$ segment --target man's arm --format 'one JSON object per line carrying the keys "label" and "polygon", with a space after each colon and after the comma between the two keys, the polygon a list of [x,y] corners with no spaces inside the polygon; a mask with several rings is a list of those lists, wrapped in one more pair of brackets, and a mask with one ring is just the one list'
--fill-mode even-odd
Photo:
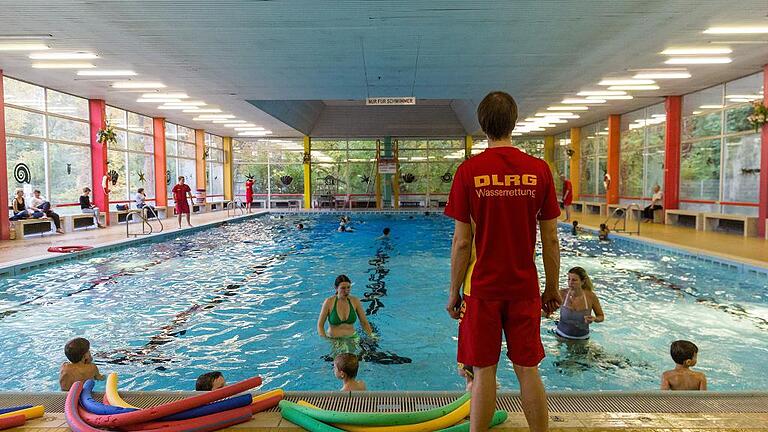
{"label": "man's arm", "polygon": [[451,252],[451,283],[448,302],[446,309],[452,318],[458,319],[460,314],[460,291],[465,279],[471,255],[472,233],[471,224],[456,220]]}
{"label": "man's arm", "polygon": [[560,258],[559,243],[557,233],[557,219],[540,220],[540,229],[543,252],[543,259],[545,271],[545,289],[542,295],[542,307],[547,314],[551,314],[560,307],[562,300],[558,287],[560,262]]}

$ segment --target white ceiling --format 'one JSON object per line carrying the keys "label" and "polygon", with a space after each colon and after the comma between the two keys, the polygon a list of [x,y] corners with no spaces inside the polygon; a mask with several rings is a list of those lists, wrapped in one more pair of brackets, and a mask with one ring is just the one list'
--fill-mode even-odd
{"label": "white ceiling", "polygon": [[[246,100],[360,100],[368,96],[415,96],[420,99],[479,101],[487,91],[499,89],[512,93],[518,101],[524,118],[582,89],[593,88],[602,77],[630,75],[626,69],[662,67],[665,57],[657,54],[668,46],[705,45],[714,40],[768,40],[768,36],[716,37],[700,33],[711,25],[767,24],[768,1],[762,0],[719,1],[713,0],[611,0],[445,1],[431,0],[331,1],[309,0],[275,1],[228,0],[212,1],[190,0],[99,1],[67,0],[1,0],[0,34],[52,34],[51,46],[57,50],[89,50],[100,54],[96,66],[114,69],[130,68],[140,73],[136,80],[160,80],[169,86],[166,91],[180,90],[273,131],[275,136],[299,136],[299,132],[254,107]],[[111,104],[223,135],[231,134],[231,129],[191,121],[192,115],[156,110],[154,105],[135,103],[138,94],[110,91],[107,82],[75,81],[74,70],[33,70],[25,53],[0,52],[0,67],[7,75],[90,98],[104,98]],[[690,67],[694,79],[661,81],[662,89],[630,102],[616,101],[606,108],[592,109],[577,121],[552,132],[598,120],[610,113],[621,113],[659,101],[665,95],[682,94],[758,71],[768,60],[768,44],[733,44],[733,64]]]}

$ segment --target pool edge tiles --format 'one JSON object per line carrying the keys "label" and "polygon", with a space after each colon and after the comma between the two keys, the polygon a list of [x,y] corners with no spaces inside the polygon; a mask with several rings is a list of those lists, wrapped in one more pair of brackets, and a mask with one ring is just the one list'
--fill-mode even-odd
{"label": "pool edge tiles", "polygon": [[193,233],[219,227],[230,222],[238,222],[267,215],[269,211],[262,211],[251,214],[237,216],[227,219],[212,221],[190,227],[130,238],[126,238],[97,245],[90,249],[77,252],[38,257],[27,258],[0,264],[0,278],[17,276],[35,270],[58,264],[66,261],[75,260],[100,253],[115,251],[134,246],[174,237],[183,234]]}

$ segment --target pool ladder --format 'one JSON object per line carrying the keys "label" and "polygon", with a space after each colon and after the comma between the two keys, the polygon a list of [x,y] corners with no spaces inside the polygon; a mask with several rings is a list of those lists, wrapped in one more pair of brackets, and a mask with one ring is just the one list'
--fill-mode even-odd
{"label": "pool ladder", "polygon": [[243,203],[239,200],[235,199],[230,201],[226,205],[227,215],[228,219],[230,217],[238,216],[238,210],[240,216],[244,216]]}
{"label": "pool ladder", "polygon": [[[631,203],[625,208],[616,208],[604,222],[607,226],[612,219],[614,221],[612,230],[616,232],[621,232],[629,234],[635,234],[640,235],[641,217],[640,218],[641,209],[639,205],[635,203]],[[629,231],[627,228],[627,219],[632,213],[632,209],[636,209],[638,212],[638,217],[636,218],[637,224],[636,231]],[[617,228],[618,223],[622,224],[621,228]]]}
{"label": "pool ladder", "polygon": [[[146,207],[141,209],[134,209],[129,211],[126,215],[126,234],[127,238],[133,237],[137,237],[141,235],[151,235],[155,230],[149,220],[154,220],[158,222],[160,228],[158,232],[162,232],[164,228],[163,224],[156,211]],[[142,231],[141,233],[137,232],[131,232],[130,229],[131,221],[134,215],[138,216],[141,221]],[[151,211],[155,216],[151,219],[146,216]]]}

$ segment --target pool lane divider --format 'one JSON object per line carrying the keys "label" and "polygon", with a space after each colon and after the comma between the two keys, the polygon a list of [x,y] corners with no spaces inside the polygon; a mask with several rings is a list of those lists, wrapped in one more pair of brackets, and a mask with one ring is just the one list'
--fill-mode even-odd
{"label": "pool lane divider", "polygon": [[[220,389],[150,408],[122,407],[104,404],[95,401],[92,395],[93,381],[75,383],[67,394],[65,413],[70,428],[76,432],[93,432],[108,429],[117,429],[122,431],[183,432],[201,432],[212,431],[249,421],[255,413],[274,407],[283,399],[284,393],[282,389],[275,390],[254,396],[249,393],[238,396],[233,396],[261,385],[261,377],[255,377]],[[122,401],[117,392],[117,375],[110,380],[110,392],[113,398]],[[105,394],[105,401],[110,398]]]}

